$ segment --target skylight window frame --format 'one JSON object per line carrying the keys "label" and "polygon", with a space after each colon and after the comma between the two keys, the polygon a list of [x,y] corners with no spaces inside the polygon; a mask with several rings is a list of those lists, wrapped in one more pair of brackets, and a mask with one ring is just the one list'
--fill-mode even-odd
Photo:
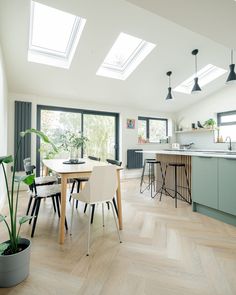
{"label": "skylight window frame", "polygon": [[[174,92],[177,92],[187,94],[191,94],[192,89],[194,84],[194,78],[198,76],[200,87],[203,87],[212,82],[223,75],[228,71],[224,69],[211,64],[207,64],[206,66],[201,69],[195,74],[188,78],[180,84],[173,89]],[[217,76],[209,81],[203,81],[205,80],[203,79],[208,80],[207,77],[209,75],[214,75],[214,71],[222,71]],[[204,70],[205,68],[205,72]]]}
{"label": "skylight window frame", "polygon": [[60,67],[68,69],[74,56],[77,47],[83,30],[87,19],[74,15],[73,16],[75,17],[70,36],[67,43],[65,52],[61,52],[56,50],[53,50],[32,44],[33,34],[34,15],[35,3],[40,3],[36,1],[31,1],[30,22],[29,38],[28,57],[28,61],[33,62]]}
{"label": "skylight window frame", "polygon": [[133,51],[131,55],[126,59],[125,63],[121,67],[110,64],[105,63],[105,61],[104,59],[103,66],[110,69],[111,68],[115,70],[117,70],[121,72],[124,72],[131,62],[132,63],[135,59],[140,53],[145,46],[147,41],[141,40],[139,44]]}
{"label": "skylight window frame", "polygon": [[[111,51],[121,35],[121,34],[125,34],[128,35],[128,34],[121,32],[118,36],[111,48],[108,52],[105,58],[96,73],[96,75],[111,78],[122,80],[126,80],[129,76],[150,53],[156,46],[157,45],[146,41],[139,38],[137,38],[141,40],[139,44],[133,51],[127,59],[122,67],[121,67],[114,65],[105,63],[105,61],[109,55]],[[128,36],[135,37],[131,35],[130,35]]]}

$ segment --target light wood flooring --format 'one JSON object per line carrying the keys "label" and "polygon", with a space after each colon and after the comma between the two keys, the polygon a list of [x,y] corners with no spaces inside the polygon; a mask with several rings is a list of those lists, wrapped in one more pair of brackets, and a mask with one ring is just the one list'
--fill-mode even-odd
{"label": "light wood flooring", "polygon": [[[148,191],[143,194],[139,194],[139,180],[128,180],[122,182],[122,190],[124,229],[122,233],[123,244],[119,244],[116,233],[111,211],[105,210],[105,229],[102,225],[101,208],[97,207],[92,232],[91,255],[86,257],[87,217],[83,212],[83,207],[81,203],[74,219],[73,234],[71,238],[68,232],[64,246],[57,244],[58,217],[53,212],[51,200],[42,203],[35,236],[32,240],[31,271],[28,279],[16,287],[8,289],[0,289],[0,295],[30,295],[41,294],[54,295],[73,294],[95,295],[99,294],[106,295],[127,295],[155,295],[225,295],[236,294],[236,228],[197,213],[193,213],[190,206],[182,202],[178,202],[178,208],[174,209],[174,201],[166,196],[161,202],[156,198],[151,200]],[[22,193],[20,210],[23,215],[27,202],[26,193]],[[22,232],[22,236],[29,237],[31,228],[26,224]],[[0,241],[4,241],[3,226],[0,223]],[[70,221],[70,203],[67,207],[67,217]]]}

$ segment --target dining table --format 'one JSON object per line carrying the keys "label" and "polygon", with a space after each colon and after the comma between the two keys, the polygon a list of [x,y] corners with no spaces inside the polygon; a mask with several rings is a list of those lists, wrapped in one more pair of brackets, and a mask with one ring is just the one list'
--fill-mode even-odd
{"label": "dining table", "polygon": [[[87,158],[80,160],[81,164],[75,163],[71,163],[64,159],[43,159],[44,171],[44,175],[48,175],[50,171],[54,171],[61,179],[61,215],[59,229],[59,243],[64,245],[65,237],[65,223],[66,213],[67,187],[69,179],[84,178],[89,178],[93,170],[93,167],[98,166],[103,166],[112,165],[105,162],[92,160]],[[118,213],[118,217],[119,229],[121,230],[123,229],[122,214],[121,188],[120,181],[120,172],[123,168],[117,165],[117,178],[118,184],[116,194]]]}

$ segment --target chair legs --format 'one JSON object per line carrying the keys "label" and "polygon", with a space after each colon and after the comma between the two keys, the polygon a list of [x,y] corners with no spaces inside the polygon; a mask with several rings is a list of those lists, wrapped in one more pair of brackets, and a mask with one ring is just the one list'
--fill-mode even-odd
{"label": "chair legs", "polygon": [[41,202],[41,198],[36,198],[35,201],[36,205],[35,203],[35,217],[33,223],[32,231],[31,234],[32,239],[34,235],[34,234],[37,221],[38,217],[39,210]]}
{"label": "chair legs", "polygon": [[[77,182],[77,193],[79,193],[81,181],[77,180],[74,180],[72,186],[70,194],[69,201],[71,201],[71,194],[73,193],[76,182]],[[76,210],[78,207],[78,200],[76,200]],[[86,209],[85,210],[86,212]]]}
{"label": "chair legs", "polygon": [[104,221],[104,204],[102,202],[102,215],[103,227],[105,226]]}
{"label": "chair legs", "polygon": [[116,198],[114,197],[112,200],[114,208],[116,212],[117,218],[118,216],[118,210],[116,202]]}
{"label": "chair legs", "polygon": [[90,203],[89,207],[89,211],[88,226],[88,233],[87,248],[87,256],[89,256],[90,248],[90,228],[91,224],[90,222],[91,210],[91,206],[92,206]]}
{"label": "chair legs", "polygon": [[[95,208],[95,204],[92,204],[92,208],[91,219],[91,225],[93,223]],[[84,213],[86,213],[87,208],[88,204],[86,202],[84,208]]]}
{"label": "chair legs", "polygon": [[27,208],[26,214],[27,216],[30,210],[31,205],[33,198],[31,195],[30,197]]}
{"label": "chair legs", "polygon": [[52,201],[55,214],[56,212],[56,208],[55,201],[54,197],[52,197]]}
{"label": "chair legs", "polygon": [[95,209],[95,204],[92,204],[92,208],[91,219],[91,225],[93,222]]}
{"label": "chair legs", "polygon": [[119,230],[118,225],[115,214],[114,206],[112,202],[110,202],[112,209],[114,219],[116,227],[119,240],[120,243],[122,243]]}
{"label": "chair legs", "polygon": [[[89,256],[90,252],[90,245],[91,227],[91,221],[93,217],[92,214],[94,214],[95,204],[85,204],[89,207],[88,220],[88,228],[87,247],[87,252],[86,256]],[[121,243],[122,243],[118,226],[117,219],[115,211],[115,207],[112,199],[112,203],[111,201],[108,202],[112,208],[113,216],[115,223],[116,228],[120,244]],[[72,231],[74,214],[74,209],[75,199],[72,200],[71,215],[71,220],[70,231],[70,235],[72,235]],[[104,225],[104,203],[102,203],[102,217],[103,227]]]}
{"label": "chair legs", "polygon": [[[32,220],[34,218],[33,223],[31,235],[32,239],[34,236],[35,230],[37,222],[39,212],[41,201],[42,198],[36,197],[34,201],[33,208],[31,213],[32,214],[30,215],[35,217],[31,219],[30,218],[29,224],[31,224]],[[53,202],[55,206],[55,211],[59,212],[58,213],[58,215],[59,219],[61,215],[60,212],[60,195],[55,195],[57,196],[52,197]],[[68,229],[67,219],[65,217],[65,227],[67,231]],[[57,207],[57,211],[56,209]]]}
{"label": "chair legs", "polygon": [[70,235],[72,235],[72,228],[73,224],[74,212],[74,204],[75,200],[74,197],[72,201],[71,214],[71,220],[70,231]]}

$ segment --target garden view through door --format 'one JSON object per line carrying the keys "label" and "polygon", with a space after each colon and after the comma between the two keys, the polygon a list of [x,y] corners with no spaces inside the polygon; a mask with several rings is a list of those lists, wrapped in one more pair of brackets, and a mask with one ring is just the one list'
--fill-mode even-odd
{"label": "garden view through door", "polygon": [[81,157],[92,156],[99,157],[103,162],[108,158],[113,159],[117,159],[118,153],[118,114],[91,111],[87,111],[54,107],[38,106],[38,119],[37,128],[44,132],[55,145],[59,148],[59,151],[56,155],[49,146],[38,142],[37,147],[40,151],[40,155],[37,156],[37,162],[45,158],[61,158],[65,159],[69,158],[69,152],[64,150],[61,146],[61,136],[69,132],[78,134],[82,134],[89,139],[88,140],[82,150],[78,151]]}
{"label": "garden view through door", "polygon": [[100,158],[104,161],[109,158],[110,159],[115,159],[115,132],[116,128],[115,122],[116,118],[113,116],[107,116],[92,114],[84,114],[83,119],[83,127],[84,133],[83,131],[84,136],[90,140],[86,144],[84,150],[84,155],[89,156],[91,155]]}

